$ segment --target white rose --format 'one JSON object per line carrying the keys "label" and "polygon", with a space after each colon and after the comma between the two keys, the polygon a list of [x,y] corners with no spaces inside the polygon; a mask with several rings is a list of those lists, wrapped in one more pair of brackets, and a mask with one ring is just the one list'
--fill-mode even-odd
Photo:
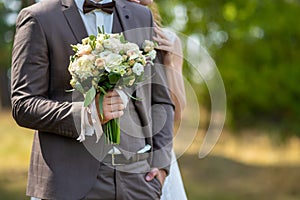
{"label": "white rose", "polygon": [[129,58],[129,60],[133,60],[139,57],[140,51],[135,49],[131,49],[126,52],[126,53]]}
{"label": "white rose", "polygon": [[152,61],[153,60],[156,58],[157,52],[154,50],[153,50],[148,53],[150,54],[148,54]]}
{"label": "white rose", "polygon": [[99,68],[100,69],[102,69],[105,65],[105,59],[101,58],[97,58],[95,61],[95,66]]}
{"label": "white rose", "polygon": [[106,65],[105,67],[106,71],[110,72],[114,67],[121,65],[121,64],[123,61],[123,57],[121,55],[112,53],[110,54],[109,55],[105,57],[105,61]]}
{"label": "white rose", "polygon": [[89,38],[88,37],[83,39],[82,40],[82,44],[85,45],[89,43]]}
{"label": "white rose", "polygon": [[112,54],[112,52],[107,50],[104,51],[99,54],[100,57],[104,58],[111,54]]}
{"label": "white rose", "polygon": [[83,55],[82,57],[78,58],[77,62],[77,66],[75,68],[76,73],[81,79],[85,79],[91,76],[93,76],[93,74],[92,72],[94,68],[95,56],[91,55]]}
{"label": "white rose", "polygon": [[123,48],[123,44],[120,42],[121,41],[115,38],[110,38],[106,40],[104,40],[103,44],[104,48],[109,50],[115,53],[119,53]]}
{"label": "white rose", "polygon": [[155,45],[154,44],[152,41],[146,40],[145,40],[143,44],[144,53],[145,52],[149,52],[153,50],[154,50]]}
{"label": "white rose", "polygon": [[76,71],[76,69],[78,65],[77,60],[73,61],[75,62],[71,62],[68,68],[68,69],[72,76]]}
{"label": "white rose", "polygon": [[104,49],[103,45],[99,42],[97,40],[95,48],[95,52],[98,53],[102,52]]}
{"label": "white rose", "polygon": [[137,44],[133,43],[126,43],[125,45],[124,43],[123,50],[126,52],[130,50],[137,51],[139,51],[139,46]]}
{"label": "white rose", "polygon": [[121,55],[113,53],[110,54],[105,58],[107,66],[108,65],[112,65],[117,66],[121,65],[121,64],[123,61],[123,57]]}
{"label": "white rose", "polygon": [[80,57],[84,55],[87,55],[91,53],[92,51],[92,49],[90,45],[88,44],[86,45],[80,45],[78,49],[77,55]]}
{"label": "white rose", "polygon": [[91,55],[84,55],[77,60],[79,66],[84,67],[86,66],[94,63],[96,58],[94,55],[90,54]]}
{"label": "white rose", "polygon": [[139,63],[135,63],[132,69],[135,74],[139,76],[144,72],[144,66],[143,65]]}

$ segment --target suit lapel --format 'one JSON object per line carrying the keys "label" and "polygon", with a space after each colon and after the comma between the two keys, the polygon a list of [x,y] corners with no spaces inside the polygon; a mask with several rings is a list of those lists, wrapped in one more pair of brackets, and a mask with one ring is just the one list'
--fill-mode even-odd
{"label": "suit lapel", "polygon": [[63,12],[68,22],[69,26],[73,33],[78,43],[80,43],[82,39],[88,36],[88,35],[81,17],[77,7],[76,6],[73,0],[61,0],[63,8],[62,9]]}
{"label": "suit lapel", "polygon": [[[114,13],[113,32],[115,33],[120,32],[124,32],[125,38],[129,41],[133,41],[136,39],[129,34],[128,35],[128,30],[134,29],[136,27],[135,22],[135,21],[132,16],[131,10],[127,8],[125,2],[124,4],[123,0],[116,0],[115,12]],[[121,26],[120,28],[117,26]]]}
{"label": "suit lapel", "polygon": [[124,29],[122,24],[120,18],[119,14],[116,8],[114,10],[113,22],[112,33],[119,33],[124,32]]}
{"label": "suit lapel", "polygon": [[[115,9],[113,21],[113,33],[124,32],[125,37],[129,41],[135,41],[135,37],[128,33],[128,30],[134,29],[135,27],[135,23],[131,13],[130,9],[127,8],[125,3],[121,0],[116,0],[116,4]],[[68,22],[69,26],[73,33],[77,41],[77,42],[81,42],[82,38],[84,38],[88,36],[88,35],[83,22],[76,6],[73,0],[61,0],[63,6],[62,10]]]}

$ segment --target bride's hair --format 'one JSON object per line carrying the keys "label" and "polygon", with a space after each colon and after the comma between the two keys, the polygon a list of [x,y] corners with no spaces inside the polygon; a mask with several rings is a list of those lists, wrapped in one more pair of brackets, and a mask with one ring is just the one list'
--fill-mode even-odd
{"label": "bride's hair", "polygon": [[159,12],[159,10],[157,5],[154,1],[152,4],[148,6],[152,12],[154,21],[159,27],[163,27],[162,26],[161,20],[162,22],[161,16]]}

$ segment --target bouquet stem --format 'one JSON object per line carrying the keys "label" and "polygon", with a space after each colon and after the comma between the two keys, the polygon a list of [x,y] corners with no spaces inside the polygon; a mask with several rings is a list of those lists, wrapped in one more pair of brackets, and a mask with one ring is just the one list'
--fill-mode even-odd
{"label": "bouquet stem", "polygon": [[120,144],[120,119],[118,118],[108,121],[105,125],[105,130],[106,140],[108,144]]}
{"label": "bouquet stem", "polygon": [[[106,143],[109,144],[120,144],[120,119],[118,118],[108,121],[104,126],[105,128]],[[100,93],[99,102],[100,116],[101,114],[102,120],[103,118],[103,102],[104,96],[106,92],[102,92],[104,93]]]}

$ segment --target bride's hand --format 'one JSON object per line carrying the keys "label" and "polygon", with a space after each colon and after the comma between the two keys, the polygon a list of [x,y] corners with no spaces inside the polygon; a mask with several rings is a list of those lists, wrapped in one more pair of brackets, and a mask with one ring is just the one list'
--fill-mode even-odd
{"label": "bride's hand", "polygon": [[153,3],[153,0],[129,0],[127,1],[133,2],[144,5],[145,6],[149,5]]}
{"label": "bride's hand", "polygon": [[128,1],[137,3],[141,3],[140,2],[139,0],[129,0]]}
{"label": "bride's hand", "polygon": [[154,30],[156,34],[156,36],[153,36],[153,39],[157,42],[159,46],[156,48],[170,53],[173,53],[175,48],[175,41],[171,41],[168,37],[166,33],[161,28],[156,25],[155,24]]}
{"label": "bride's hand", "polygon": [[173,66],[174,59],[174,55],[176,54],[176,40],[174,40],[172,41],[167,35],[160,27],[156,26],[155,25],[154,30],[157,36],[153,36],[153,39],[158,43],[158,47],[156,47],[156,48],[165,52],[163,65],[171,67]]}
{"label": "bride's hand", "polygon": [[175,33],[169,32],[169,33],[165,31],[161,28],[156,25],[155,24],[154,30],[156,34],[157,35],[152,38],[158,43],[158,45],[157,49],[161,50],[165,53],[163,63],[166,67],[170,67],[177,71],[179,73],[181,73],[182,69],[183,60],[182,53],[182,49],[181,42],[179,38]]}

